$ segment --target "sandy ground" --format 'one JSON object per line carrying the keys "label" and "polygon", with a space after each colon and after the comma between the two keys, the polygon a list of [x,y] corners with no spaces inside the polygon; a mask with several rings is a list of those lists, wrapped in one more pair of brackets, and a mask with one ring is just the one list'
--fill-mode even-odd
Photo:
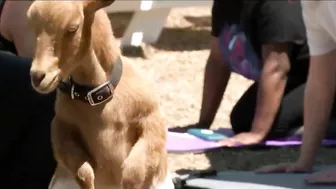
{"label": "sandy ground", "polygon": [[[128,56],[155,84],[166,119],[168,127],[182,126],[196,122],[198,119],[200,109],[204,67],[209,53],[210,25],[211,26],[210,8],[180,8],[172,10],[159,40],[156,44],[143,46],[145,57],[133,56]],[[183,169],[206,169],[210,167],[220,170],[232,169],[245,170],[250,170],[266,164],[284,161],[292,161],[296,159],[298,154],[298,148],[281,148],[283,149],[262,150],[219,150],[212,152],[200,154],[170,154],[169,159],[170,166],[172,171]],[[229,114],[234,104],[240,97],[251,82],[237,75],[233,75],[230,80],[229,84],[222,103],[212,128],[225,127],[230,127],[229,120]],[[116,37],[120,38],[132,15],[131,13],[119,13],[110,15]],[[325,164],[333,163],[336,159],[336,154],[334,149],[322,149],[318,157],[318,162]],[[138,56],[139,53],[132,53]]]}

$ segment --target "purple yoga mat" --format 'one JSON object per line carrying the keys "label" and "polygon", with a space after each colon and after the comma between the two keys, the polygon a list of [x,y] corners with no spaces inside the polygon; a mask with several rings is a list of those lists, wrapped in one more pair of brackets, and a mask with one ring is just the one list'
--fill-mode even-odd
{"label": "purple yoga mat", "polygon": [[[168,152],[173,153],[199,152],[203,152],[209,150],[218,148],[222,148],[224,147],[217,143],[216,142],[203,140],[187,133],[168,132],[168,137],[166,147]],[[269,140],[264,142],[260,145],[272,147],[272,146],[276,147],[287,146],[296,146],[301,145],[301,135],[294,135],[283,139],[273,140]],[[216,131],[227,136],[232,136],[233,134],[232,129],[221,129]],[[336,145],[336,139],[331,140],[327,139],[323,141],[323,146],[329,146]],[[241,147],[240,145],[236,147]]]}

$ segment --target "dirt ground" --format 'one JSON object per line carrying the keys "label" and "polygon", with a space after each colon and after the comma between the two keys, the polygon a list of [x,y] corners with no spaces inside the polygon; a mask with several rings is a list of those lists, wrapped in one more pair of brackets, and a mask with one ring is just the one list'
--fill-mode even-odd
{"label": "dirt ground", "polygon": [[[130,53],[129,58],[133,60],[138,67],[155,83],[162,107],[169,127],[182,126],[197,122],[200,108],[204,67],[209,51],[209,46],[211,19],[210,8],[179,8],[172,10],[159,40],[155,45],[143,45],[144,57],[131,55],[139,55],[142,53]],[[169,157],[170,166],[172,171],[183,169],[206,169],[210,167],[220,170],[234,169],[239,170],[251,170],[266,164],[287,161],[293,161],[297,158],[298,152],[298,148],[280,148],[282,149],[260,150],[219,150],[211,152],[199,154],[170,154]],[[212,128],[226,127],[230,127],[229,120],[229,114],[234,104],[240,97],[251,82],[237,75],[233,75],[230,80],[228,87]],[[132,15],[131,13],[110,14],[114,31],[117,38],[120,38]],[[324,164],[336,163],[336,150],[330,149],[321,149],[317,161]]]}

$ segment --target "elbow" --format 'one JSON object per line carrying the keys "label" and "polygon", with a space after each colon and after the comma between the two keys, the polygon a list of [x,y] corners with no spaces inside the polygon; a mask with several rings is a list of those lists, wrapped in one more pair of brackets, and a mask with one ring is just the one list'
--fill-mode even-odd
{"label": "elbow", "polygon": [[284,90],[287,81],[288,75],[288,73],[290,69],[290,67],[289,63],[285,63],[277,61],[273,61],[271,62],[267,62],[267,65],[265,65],[263,70],[262,73],[261,78],[260,78],[263,83],[269,83],[265,85],[267,85],[275,90]]}
{"label": "elbow", "polygon": [[290,70],[289,66],[285,66],[278,63],[274,63],[274,65],[270,66],[271,67],[265,69],[265,75],[271,78],[278,78],[280,80],[286,79],[289,71]]}
{"label": "elbow", "polygon": [[287,76],[290,70],[290,64],[288,58],[286,54],[282,55],[281,54],[271,59],[264,62],[264,67],[262,72],[262,76],[273,80],[284,81],[287,79]]}
{"label": "elbow", "polygon": [[272,80],[285,81],[286,81],[288,72],[290,71],[290,60],[288,54],[288,45],[286,44],[273,44],[271,45],[263,45],[263,58],[264,62],[261,77],[267,78]]}

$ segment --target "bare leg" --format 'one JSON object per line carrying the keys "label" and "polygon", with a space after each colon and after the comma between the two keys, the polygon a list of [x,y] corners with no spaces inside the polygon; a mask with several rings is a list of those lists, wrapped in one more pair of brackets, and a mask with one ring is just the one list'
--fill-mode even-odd
{"label": "bare leg", "polygon": [[227,86],[231,73],[227,66],[224,65],[222,61],[221,55],[219,51],[219,42],[218,38],[213,37],[211,43],[211,51],[207,63],[205,70],[203,91],[202,106],[198,125],[202,127],[209,128],[212,123],[214,119],[220,104],[223,97],[224,92]]}
{"label": "bare leg", "polygon": [[190,128],[204,128],[209,129],[214,119],[220,104],[223,97],[224,92],[228,83],[231,73],[227,66],[225,66],[221,60],[221,56],[219,48],[219,41],[217,37],[212,37],[211,42],[211,49],[209,57],[206,64],[204,76],[203,94],[202,99],[202,103],[199,121],[198,123],[185,127],[177,127],[168,130],[178,132],[184,132]]}
{"label": "bare leg", "polygon": [[[1,169],[3,173],[7,173],[2,177],[3,184],[9,185],[9,188],[31,188],[36,189],[43,188],[47,188],[56,167],[56,162],[53,156],[50,139],[50,125],[54,115],[55,93],[45,95],[41,95],[32,89],[29,75],[31,59],[16,56],[0,51],[0,84],[1,88],[0,93],[1,108],[7,111],[3,111],[0,116],[1,125],[3,125],[1,132],[0,143],[0,149]],[[23,96],[26,98],[21,98]]]}

